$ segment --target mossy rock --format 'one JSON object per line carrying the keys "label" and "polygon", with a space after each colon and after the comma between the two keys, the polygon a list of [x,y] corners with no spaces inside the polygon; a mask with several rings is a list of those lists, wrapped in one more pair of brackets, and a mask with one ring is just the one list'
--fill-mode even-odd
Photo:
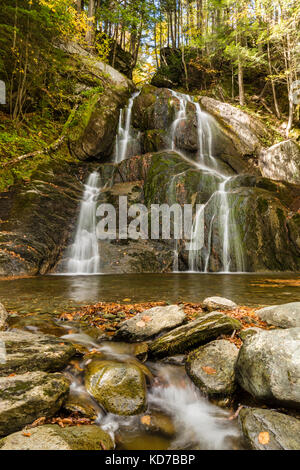
{"label": "mossy rock", "polygon": [[144,411],[146,406],[146,388],[145,377],[142,369],[134,364],[129,364],[111,361],[102,361],[96,359],[89,363],[86,369],[85,378],[85,385],[89,393],[94,397],[96,401],[104,407],[106,411],[114,414],[130,416],[138,414]]}
{"label": "mossy rock", "polygon": [[0,449],[3,450],[111,450],[115,447],[113,441],[109,435],[99,427],[95,425],[74,426],[62,428],[56,424],[52,425],[44,425],[28,430],[29,437],[22,432],[15,433],[6,437],[0,441]]}
{"label": "mossy rock", "polygon": [[223,334],[229,334],[236,330],[240,330],[241,326],[240,322],[219,312],[213,312],[202,316],[198,319],[185,325],[181,326],[162,336],[150,343],[149,350],[151,355],[157,358],[183,353],[189,351],[198,346],[206,343],[214,339]]}

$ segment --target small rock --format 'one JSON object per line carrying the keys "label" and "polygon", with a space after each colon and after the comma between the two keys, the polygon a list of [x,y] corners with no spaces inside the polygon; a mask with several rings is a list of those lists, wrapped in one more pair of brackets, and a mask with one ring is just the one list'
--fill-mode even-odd
{"label": "small rock", "polygon": [[237,320],[234,319],[219,312],[213,312],[202,316],[198,319],[185,325],[179,327],[153,341],[149,346],[149,350],[152,356],[160,358],[183,353],[212,340],[223,334],[230,334],[235,330],[241,329],[241,323]]}
{"label": "small rock", "polygon": [[7,326],[6,322],[8,315],[8,314],[4,306],[0,303],[0,331],[3,330],[5,330]]}
{"label": "small rock", "polygon": [[300,420],[271,410],[254,408],[243,408],[239,414],[239,423],[247,443],[251,449],[258,450],[300,450]]}
{"label": "small rock", "polygon": [[300,327],[300,302],[294,302],[281,305],[267,307],[256,311],[257,316],[262,320],[266,322],[270,325],[273,325],[282,328],[287,328]]}
{"label": "small rock", "polygon": [[120,415],[135,415],[144,411],[146,406],[146,386],[144,373],[141,368],[134,364],[109,361],[95,359],[87,365],[85,376],[85,386],[89,393],[94,397],[97,402],[105,408],[107,412]]}
{"label": "small rock", "polygon": [[237,304],[225,298],[219,297],[215,296],[217,297],[212,297],[206,298],[203,302],[203,308],[209,311],[222,310],[232,310],[236,308],[237,308]]}
{"label": "small rock", "polygon": [[62,428],[55,424],[53,425],[45,425],[30,429],[25,433],[21,431],[10,435],[0,440],[0,449],[3,450],[112,450],[115,446],[109,434],[104,431],[99,427],[95,425],[74,426]]}
{"label": "small rock", "polygon": [[255,334],[246,337],[240,350],[236,366],[236,376],[241,387],[258,399],[263,401],[269,404],[272,403],[288,407],[300,408],[300,328],[291,328],[282,330],[261,330]]}
{"label": "small rock", "polygon": [[69,388],[69,380],[63,375],[58,373],[50,374],[43,372],[32,372],[8,377],[0,377],[0,394],[1,398],[0,405],[0,436],[7,435],[20,429],[24,426],[31,423],[36,419],[44,416],[51,417],[59,410],[68,394]]}
{"label": "small rock", "polygon": [[140,421],[143,427],[148,431],[156,433],[158,432],[168,437],[174,436],[176,431],[171,418],[160,412],[154,411],[150,413],[152,414],[142,416]]}
{"label": "small rock", "polygon": [[115,338],[124,339],[128,341],[135,342],[143,341],[153,337],[165,331],[167,331],[180,325],[185,321],[186,317],[184,311],[176,305],[169,305],[171,306],[159,307],[155,307],[144,311],[131,318],[123,323],[117,333]]}
{"label": "small rock", "polygon": [[201,347],[189,354],[186,363],[186,371],[197,387],[209,396],[221,395],[222,396],[231,395],[235,389],[235,366],[239,350],[235,345],[225,340],[217,340]]}
{"label": "small rock", "polygon": [[0,362],[0,376],[6,376],[12,373],[21,373],[38,370],[47,371],[55,371],[62,370],[68,364],[69,360],[75,353],[75,349],[72,344],[65,342],[60,339],[53,336],[34,334],[20,330],[16,331],[0,332],[0,341],[5,345],[6,353],[5,361]]}

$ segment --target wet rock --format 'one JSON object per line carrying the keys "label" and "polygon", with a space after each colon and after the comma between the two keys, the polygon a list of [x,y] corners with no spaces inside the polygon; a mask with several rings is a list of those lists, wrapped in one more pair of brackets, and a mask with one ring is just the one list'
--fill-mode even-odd
{"label": "wet rock", "polygon": [[182,354],[179,354],[177,355],[163,358],[161,361],[162,363],[167,364],[178,366],[180,366],[184,365],[186,360],[186,356]]}
{"label": "wet rock", "polygon": [[214,311],[219,309],[222,310],[233,310],[237,308],[237,304],[230,300],[225,298],[219,297],[215,296],[217,297],[212,297],[206,298],[203,302],[203,306],[206,310],[210,311]]}
{"label": "wet rock", "polygon": [[201,316],[199,319],[177,328],[153,341],[149,346],[150,354],[158,358],[182,353],[212,340],[223,334],[230,334],[235,330],[239,330],[241,326],[240,322],[225,315],[219,312],[214,312]]}
{"label": "wet rock", "polygon": [[8,436],[0,441],[0,449],[3,450],[113,450],[114,444],[109,434],[104,431],[99,427],[95,425],[75,426],[62,428],[56,425],[44,425],[29,430],[30,437],[25,436],[22,432],[15,433]]}
{"label": "wet rock", "polygon": [[232,146],[239,155],[248,155],[258,154],[265,145],[266,141],[270,141],[271,135],[265,126],[257,119],[242,110],[227,103],[221,102],[209,97],[202,97],[200,100],[202,106],[218,120],[223,126],[223,130],[232,141]]}
{"label": "wet rock", "polygon": [[142,362],[146,362],[148,355],[149,347],[147,343],[139,343],[135,345],[134,352],[133,352],[135,357]]}
{"label": "wet rock", "polygon": [[149,415],[145,415],[141,417],[141,421],[142,427],[146,430],[150,432],[159,433],[165,436],[170,437],[174,436],[176,431],[173,423],[170,417],[160,412],[152,411]]}
{"label": "wet rock", "polygon": [[171,95],[173,94],[167,88],[157,88],[151,85],[147,85],[142,88],[141,94],[134,100],[132,111],[132,120],[134,127],[135,127],[143,131],[158,129],[168,129],[171,125],[175,116],[176,110],[175,104],[179,101]]}
{"label": "wet rock", "polygon": [[79,413],[84,417],[95,420],[101,411],[101,409],[82,387],[78,390],[71,384],[70,392],[63,406],[64,409],[72,413]]}
{"label": "wet rock", "polygon": [[66,333],[66,329],[54,321],[53,315],[43,314],[39,314],[37,315],[27,315],[23,317],[17,316],[9,320],[9,329],[15,329],[26,330],[33,333],[40,333],[47,334],[59,337]]}
{"label": "wet rock", "polygon": [[239,414],[239,423],[247,443],[251,449],[258,450],[299,450],[300,446],[300,420],[271,410],[252,408],[243,408]]}
{"label": "wet rock", "polygon": [[275,180],[286,181],[293,183],[300,184],[300,147],[294,140],[288,140],[287,141],[281,142],[267,149],[262,150],[259,156],[258,163],[262,173],[266,177]]}
{"label": "wet rock", "polygon": [[9,331],[0,333],[0,340],[5,345],[6,355],[5,362],[0,364],[0,376],[5,376],[14,373],[23,373],[29,371],[34,371],[38,370],[47,371],[57,371],[63,369],[68,363],[70,359],[75,353],[74,347],[70,344],[52,336],[34,334],[23,331]]}
{"label": "wet rock", "polygon": [[109,412],[120,415],[133,415],[141,413],[145,409],[146,403],[146,390],[145,377],[141,368],[134,364],[109,361],[93,360],[87,366],[85,376],[85,385],[87,390],[95,399],[101,405]]}
{"label": "wet rock", "polygon": [[235,391],[235,366],[239,350],[235,345],[225,340],[217,340],[203,346],[189,354],[186,363],[186,369],[187,373],[196,385],[202,391],[209,396],[224,395],[222,396],[230,395]]}
{"label": "wet rock", "polygon": [[7,326],[6,319],[7,321],[8,314],[4,306],[0,303],[0,331],[3,330],[5,330]]}
{"label": "wet rock", "polygon": [[69,380],[63,375],[58,373],[50,374],[43,372],[32,372],[8,377],[0,377],[0,435],[7,435],[20,429],[24,426],[31,423],[36,419],[43,416],[50,417],[54,415],[60,408],[68,393],[69,387]]}
{"label": "wet rock", "polygon": [[184,311],[176,305],[169,305],[171,306],[160,307],[156,307],[146,310],[127,320],[122,324],[116,335],[116,338],[121,338],[133,342],[143,341],[151,338],[163,332],[179,326],[185,321],[186,317]]}
{"label": "wet rock", "polygon": [[268,323],[269,325],[273,325],[281,328],[285,328],[300,327],[300,302],[294,302],[290,303],[281,305],[267,307],[256,311],[256,313],[260,319]]}
{"label": "wet rock", "polygon": [[236,376],[239,383],[246,391],[252,394],[255,398],[268,403],[272,403],[288,407],[300,408],[300,328],[292,328],[284,330],[275,330],[265,331],[261,330],[259,333],[246,337],[238,357],[236,368]]}

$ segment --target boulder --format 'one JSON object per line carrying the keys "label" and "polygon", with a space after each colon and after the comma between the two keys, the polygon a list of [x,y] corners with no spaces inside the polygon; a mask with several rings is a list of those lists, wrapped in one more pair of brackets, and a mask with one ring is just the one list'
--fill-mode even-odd
{"label": "boulder", "polygon": [[205,310],[212,311],[219,310],[217,309],[224,310],[233,310],[237,308],[237,304],[232,301],[225,298],[219,297],[215,296],[217,297],[212,297],[206,298],[203,302],[203,306]]}
{"label": "boulder", "polygon": [[272,410],[253,408],[243,408],[239,414],[239,422],[246,441],[250,448],[254,450],[300,450],[300,420]]}
{"label": "boulder", "polygon": [[258,155],[263,148],[271,139],[271,135],[267,129],[260,120],[240,109],[227,103],[222,102],[206,96],[200,99],[201,106],[219,121],[223,128],[223,130],[232,141],[232,146],[235,150],[236,153],[242,156]]}
{"label": "boulder", "polygon": [[236,376],[239,383],[246,391],[252,394],[255,398],[264,402],[287,407],[300,408],[300,328],[289,328],[291,329],[263,331],[246,337],[239,354],[236,366]]}
{"label": "boulder", "polygon": [[149,351],[152,356],[159,358],[183,353],[212,340],[223,334],[230,334],[235,330],[239,330],[241,326],[240,322],[225,315],[219,312],[212,312],[202,316],[196,320],[185,325],[179,327],[153,341],[149,346]]}
{"label": "boulder", "polygon": [[6,322],[8,315],[8,314],[4,306],[0,303],[0,331],[3,330],[5,330],[7,326]]}
{"label": "boulder", "polygon": [[85,385],[87,390],[95,399],[98,403],[104,407],[106,411],[114,414],[130,416],[138,414],[144,411],[146,406],[146,386],[144,373],[141,368],[134,364],[100,360],[95,359],[88,364],[85,373]]}
{"label": "boulder", "polygon": [[23,374],[6,377],[0,377],[0,394],[1,398],[0,405],[0,436],[7,435],[20,429],[24,426],[31,423],[36,419],[44,416],[51,417],[59,410],[68,394],[69,388],[69,380],[63,375],[58,373],[50,374],[43,372],[32,372]]}
{"label": "boulder", "polygon": [[86,425],[78,427],[76,426],[62,428],[55,424],[53,425],[44,425],[28,430],[27,435],[22,432],[18,432],[10,435],[4,438],[0,441],[0,449],[3,450],[87,450],[113,450],[114,444],[109,434],[104,431],[99,427],[95,425]]}
{"label": "boulder", "polygon": [[18,331],[0,332],[0,341],[4,344],[6,352],[6,361],[0,364],[0,376],[6,376],[12,373],[22,373],[30,371],[55,371],[62,370],[68,363],[70,359],[75,353],[75,348],[69,342],[65,342],[52,336],[34,334],[20,330]]}
{"label": "boulder", "polygon": [[287,328],[300,327],[300,302],[294,302],[281,305],[272,306],[257,310],[256,313],[259,318],[269,324],[282,328]]}
{"label": "boulder", "polygon": [[258,162],[260,168],[263,176],[271,179],[285,181],[292,183],[300,184],[300,147],[294,140],[288,140],[287,141],[281,142],[267,149],[264,149],[260,152]]}
{"label": "boulder", "polygon": [[239,350],[235,345],[225,340],[215,340],[201,347],[189,354],[186,363],[186,371],[197,387],[203,392],[209,396],[222,396],[231,395],[235,389],[235,366]]}
{"label": "boulder", "polygon": [[123,339],[132,342],[138,342],[146,340],[163,332],[179,326],[184,322],[186,317],[184,311],[176,305],[171,305],[164,307],[155,307],[144,311],[129,319],[122,323],[121,327],[118,331],[115,338],[118,339]]}

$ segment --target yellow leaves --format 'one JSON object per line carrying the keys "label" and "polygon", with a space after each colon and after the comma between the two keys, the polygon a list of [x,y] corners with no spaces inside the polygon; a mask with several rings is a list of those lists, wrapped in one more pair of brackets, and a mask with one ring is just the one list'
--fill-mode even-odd
{"label": "yellow leaves", "polygon": [[122,300],[125,302],[128,302],[132,300],[130,298],[126,298]]}
{"label": "yellow leaves", "polygon": [[140,420],[142,422],[140,423],[146,426],[150,426],[151,422],[151,416],[149,415],[145,415],[143,416],[142,416]]}
{"label": "yellow leaves", "polygon": [[267,445],[270,441],[270,436],[268,432],[266,431],[264,432],[260,432],[258,436],[258,442],[263,445]]}
{"label": "yellow leaves", "polygon": [[202,368],[204,372],[205,372],[209,375],[212,375],[216,374],[217,371],[215,371],[217,370],[209,366],[203,366]]}

